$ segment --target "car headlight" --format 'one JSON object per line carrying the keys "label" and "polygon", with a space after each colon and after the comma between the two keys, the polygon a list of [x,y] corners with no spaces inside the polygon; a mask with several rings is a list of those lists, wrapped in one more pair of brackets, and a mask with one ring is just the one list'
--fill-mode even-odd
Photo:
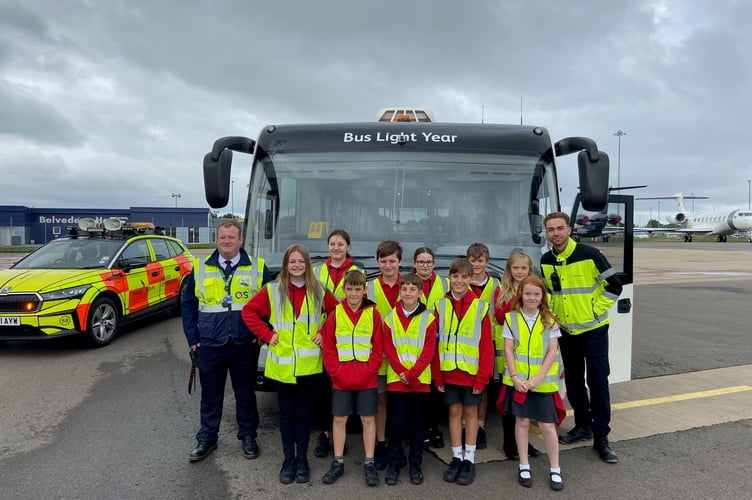
{"label": "car headlight", "polygon": [[83,296],[88,289],[91,288],[91,284],[86,284],[60,290],[58,290],[41,294],[42,299],[47,301],[56,300],[60,300],[77,298]]}

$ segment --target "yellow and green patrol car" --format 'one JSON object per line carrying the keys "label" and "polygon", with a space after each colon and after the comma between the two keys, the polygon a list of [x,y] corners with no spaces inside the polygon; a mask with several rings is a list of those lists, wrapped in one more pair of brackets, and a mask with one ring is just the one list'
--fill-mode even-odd
{"label": "yellow and green patrol car", "polygon": [[122,323],[165,309],[171,309],[179,315],[181,286],[191,271],[191,254],[181,241],[163,235],[150,223],[127,224],[117,219],[106,219],[102,225],[90,219],[82,219],[78,227],[68,228],[69,235],[52,241],[26,256],[9,269],[0,271],[0,340],[31,340],[83,334],[91,346],[100,347],[110,343]]}

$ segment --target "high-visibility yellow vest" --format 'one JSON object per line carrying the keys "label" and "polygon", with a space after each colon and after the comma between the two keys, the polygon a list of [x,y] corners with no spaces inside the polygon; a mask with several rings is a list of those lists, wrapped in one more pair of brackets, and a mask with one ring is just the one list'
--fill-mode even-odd
{"label": "high-visibility yellow vest", "polygon": [[[314,273],[319,281],[336,297],[341,301],[341,300],[345,298],[344,287],[344,276],[336,286],[330,277],[328,266],[325,262],[314,267]],[[348,268],[346,272],[357,270],[363,271],[354,264]]]}
{"label": "high-visibility yellow vest", "polygon": [[[407,369],[413,368],[424,349],[426,329],[435,319],[432,311],[426,310],[418,315],[411,317],[407,329],[404,328],[396,312],[392,309],[383,322],[390,328],[394,345],[401,364]],[[418,376],[419,383],[429,384],[431,380],[430,363]],[[390,364],[387,368],[387,383],[392,383],[401,380]]]}
{"label": "high-visibility yellow vest", "polygon": [[[255,258],[255,265],[247,266],[237,266],[229,283],[229,291],[223,272],[220,267],[212,266],[206,266],[204,259],[193,259],[193,264],[195,283],[195,294],[199,302],[198,309],[200,313],[222,313],[230,310],[239,311],[262,287],[265,263],[263,259]],[[231,297],[230,308],[221,306],[223,297]]]}
{"label": "high-visibility yellow vest", "polygon": [[321,373],[323,369],[321,350],[311,339],[319,330],[323,326],[324,316],[321,312],[321,306],[316,304],[313,294],[306,290],[306,296],[299,315],[295,317],[292,304],[288,298],[282,306],[280,298],[278,283],[275,281],[266,285],[271,311],[269,322],[278,336],[279,340],[276,346],[269,345],[265,366],[265,376],[271,379],[285,383],[296,383],[296,377]]}
{"label": "high-visibility yellow vest", "polygon": [[438,329],[439,329],[437,349],[439,354],[440,367],[441,371],[451,371],[459,369],[473,375],[477,375],[479,369],[480,341],[483,319],[488,310],[488,304],[477,298],[473,299],[463,318],[459,321],[453,307],[452,301],[446,297],[437,302],[436,309],[439,315]]}
{"label": "high-visibility yellow vest", "polygon": [[374,313],[375,307],[367,307],[361,313],[357,322],[354,326],[344,307],[350,307],[345,304],[340,304],[335,309],[335,318],[336,322],[335,333],[336,346],[339,362],[357,361],[367,363],[372,352],[372,336],[374,328]]}
{"label": "high-visibility yellow vest", "polygon": [[[378,278],[367,282],[367,295],[369,299],[375,302],[377,310],[383,319],[391,311],[393,306],[390,304],[385,294]],[[385,355],[378,373],[380,375],[387,375],[387,366],[388,364]]]}
{"label": "high-visibility yellow vest", "polygon": [[[511,311],[505,315],[505,322],[513,335],[515,347],[514,352],[515,372],[521,381],[526,381],[538,374],[542,365],[547,352],[550,340],[550,330],[543,325],[539,315],[536,319],[532,331],[529,328],[527,322],[519,311]],[[536,388],[534,392],[550,393],[558,391],[559,367],[559,359],[558,354],[540,385]],[[514,385],[508,368],[504,371],[503,383],[510,386]]]}
{"label": "high-visibility yellow vest", "polygon": [[436,303],[448,293],[450,289],[448,278],[443,278],[437,275],[436,276],[433,283],[431,286],[428,297],[425,296],[425,294],[421,294],[420,298],[420,302],[426,305],[428,310],[434,310]]}

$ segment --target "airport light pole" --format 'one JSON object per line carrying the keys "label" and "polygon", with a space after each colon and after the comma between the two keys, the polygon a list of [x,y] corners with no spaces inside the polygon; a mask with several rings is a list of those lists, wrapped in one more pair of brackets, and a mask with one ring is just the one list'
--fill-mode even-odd
{"label": "airport light pole", "polygon": [[620,160],[621,144],[621,140],[622,136],[628,135],[622,129],[618,129],[613,135],[618,137],[618,145],[617,168],[617,187],[620,187]]}
{"label": "airport light pole", "polygon": [[234,185],[235,181],[233,180],[231,180],[231,210],[233,217],[234,218],[235,218],[234,205]]}
{"label": "airport light pole", "polygon": [[178,199],[181,198],[181,193],[172,193],[171,195],[175,200],[175,208],[179,207],[178,206]]}
{"label": "airport light pole", "polygon": [[752,210],[752,179],[747,179],[748,185],[748,210]]}

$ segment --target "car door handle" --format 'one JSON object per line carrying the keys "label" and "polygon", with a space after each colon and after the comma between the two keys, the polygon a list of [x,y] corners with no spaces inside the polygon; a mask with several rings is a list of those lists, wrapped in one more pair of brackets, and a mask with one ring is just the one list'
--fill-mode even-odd
{"label": "car door handle", "polygon": [[153,277],[157,277],[159,276],[159,272],[158,271],[154,271],[151,273]]}
{"label": "car door handle", "polygon": [[180,269],[181,269],[179,265],[177,266],[175,266],[174,269],[176,271],[180,271]]}

